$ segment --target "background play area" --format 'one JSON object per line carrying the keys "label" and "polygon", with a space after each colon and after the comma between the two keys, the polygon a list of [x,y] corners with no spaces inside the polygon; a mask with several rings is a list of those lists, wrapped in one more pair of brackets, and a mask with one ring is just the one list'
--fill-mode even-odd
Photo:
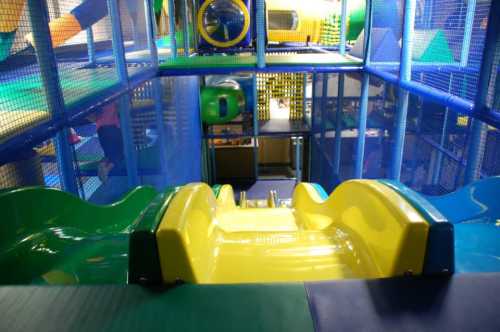
{"label": "background play area", "polygon": [[[40,285],[126,285],[119,291],[130,298],[120,304],[112,331],[127,325],[119,310],[132,311],[137,319],[165,310],[178,313],[165,319],[179,329],[204,330],[181,313],[184,307],[200,312],[212,306],[229,311],[231,315],[204,314],[211,325],[227,329],[232,319],[249,329],[290,330],[356,329],[356,323],[368,318],[390,331],[402,323],[393,317],[376,321],[368,310],[384,315],[374,299],[393,297],[415,286],[416,308],[435,308],[444,315],[422,319],[407,318],[411,327],[480,328],[475,322],[489,318],[491,327],[500,326],[499,318],[471,307],[486,307],[482,294],[469,291],[476,277],[479,289],[500,291],[500,243],[500,1],[483,0],[1,0],[0,5],[0,205],[3,215],[0,229],[0,284],[35,285],[48,297],[71,298],[71,288],[44,288]],[[341,288],[360,297],[359,319],[344,320],[333,297],[328,300],[322,294],[342,294]],[[455,281],[448,291],[471,301],[433,301],[442,277]],[[251,313],[237,311],[240,293],[258,308],[272,294],[268,305],[281,313],[275,316],[256,309]],[[25,294],[0,286],[0,306],[28,295],[36,286],[17,289]],[[187,283],[157,297],[137,285],[174,285]],[[456,310],[473,311],[478,319],[453,318]],[[406,306],[404,298],[385,304],[396,311]],[[84,325],[105,323],[103,315],[90,324],[81,316],[71,316]],[[114,291],[101,286],[107,301],[112,301]],[[21,328],[22,311],[9,328]],[[97,291],[89,286],[80,295],[87,298]],[[148,303],[136,310],[132,297]],[[331,279],[360,279],[339,285]],[[218,300],[196,300],[201,293]],[[31,322],[44,325],[42,313]],[[56,304],[57,310],[72,310]]]}

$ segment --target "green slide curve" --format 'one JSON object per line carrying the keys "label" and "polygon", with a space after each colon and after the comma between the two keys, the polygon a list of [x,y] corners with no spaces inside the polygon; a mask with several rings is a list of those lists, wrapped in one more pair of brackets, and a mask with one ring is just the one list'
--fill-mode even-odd
{"label": "green slide curve", "polygon": [[66,284],[127,283],[128,268],[129,234],[139,221],[141,216],[150,203],[159,194],[153,187],[139,187],[131,191],[121,200],[113,204],[105,206],[93,205],[60,190],[40,187],[28,187],[0,192],[0,207],[3,212],[0,228],[0,284],[22,284],[31,283]]}

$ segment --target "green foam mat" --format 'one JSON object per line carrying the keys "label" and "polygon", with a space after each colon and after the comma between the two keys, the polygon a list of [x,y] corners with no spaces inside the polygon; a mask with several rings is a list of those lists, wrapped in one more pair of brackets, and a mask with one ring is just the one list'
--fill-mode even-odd
{"label": "green foam mat", "polygon": [[[213,56],[199,56],[185,57],[181,56],[174,58],[167,59],[166,62],[160,65],[160,69],[179,69],[202,68],[220,68],[243,67],[252,68],[256,66],[256,56],[252,55],[232,55],[228,56],[218,55]],[[337,53],[323,53],[319,54],[266,54],[266,62],[268,65],[283,66],[340,66],[361,65],[363,60],[346,55],[341,55]]]}
{"label": "green foam mat", "polygon": [[303,283],[293,284],[259,285],[184,285],[168,290],[154,290],[137,286],[59,287],[8,287],[0,288],[0,308],[4,314],[0,323],[0,328],[7,331],[162,331],[241,331],[298,331],[305,332],[314,330],[305,289]]}
{"label": "green foam mat", "polygon": [[222,68],[233,67],[252,67],[256,65],[256,56],[252,55],[239,56],[235,55],[226,56],[220,55],[215,55],[211,56],[196,56],[188,57],[180,56],[173,58],[166,59],[165,63],[160,65],[160,69],[183,68],[217,68],[224,67]]}

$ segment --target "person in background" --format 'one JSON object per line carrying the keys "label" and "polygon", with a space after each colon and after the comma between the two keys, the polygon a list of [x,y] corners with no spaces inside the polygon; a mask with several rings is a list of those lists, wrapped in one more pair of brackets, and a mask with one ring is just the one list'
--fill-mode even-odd
{"label": "person in background", "polygon": [[98,177],[103,183],[107,181],[109,173],[123,164],[124,158],[124,151],[123,140],[120,125],[119,113],[117,103],[114,102],[105,106],[96,114],[88,117],[88,119],[95,122],[99,142],[104,153],[104,156],[98,166]]}

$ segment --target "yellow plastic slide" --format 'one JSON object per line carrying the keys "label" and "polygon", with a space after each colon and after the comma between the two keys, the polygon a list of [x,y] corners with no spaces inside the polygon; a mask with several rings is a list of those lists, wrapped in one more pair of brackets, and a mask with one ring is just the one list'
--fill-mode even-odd
{"label": "yellow plastic slide", "polygon": [[327,200],[322,201],[315,188],[310,184],[302,183],[296,187],[293,197],[292,208],[240,208],[235,203],[232,187],[223,185],[217,200],[208,184],[191,184],[183,187],[174,198],[165,214],[156,234],[163,278],[167,284],[180,280],[193,283],[239,283],[324,280],[352,278],[372,278],[421,273],[424,259],[428,229],[428,224],[417,211],[395,192],[378,182],[366,180],[347,181],[339,186]]}

